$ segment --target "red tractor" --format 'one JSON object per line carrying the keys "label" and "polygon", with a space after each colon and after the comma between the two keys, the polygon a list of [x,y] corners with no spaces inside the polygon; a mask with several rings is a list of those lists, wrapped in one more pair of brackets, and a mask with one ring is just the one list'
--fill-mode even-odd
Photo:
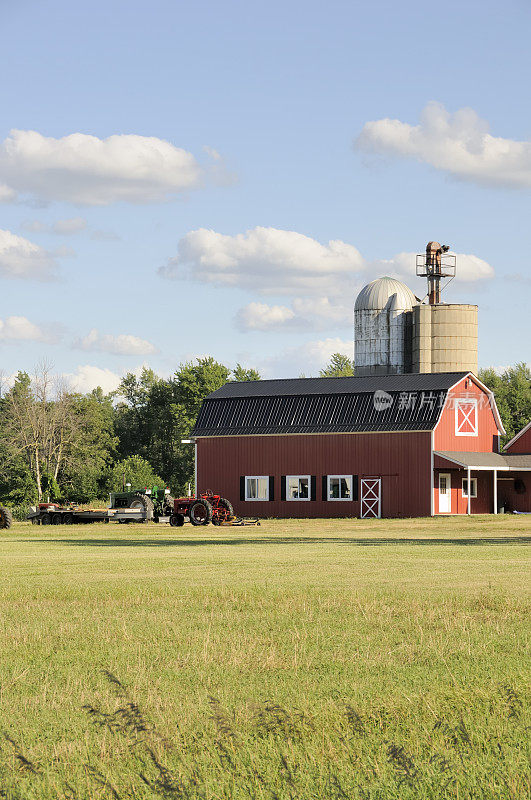
{"label": "red tractor", "polygon": [[173,512],[170,517],[169,521],[171,526],[182,526],[185,521],[185,516],[189,518],[191,524],[195,526],[206,525],[210,522],[215,525],[219,525],[230,520],[234,517],[233,509],[231,503],[226,499],[211,492],[205,492],[196,497],[175,498]]}

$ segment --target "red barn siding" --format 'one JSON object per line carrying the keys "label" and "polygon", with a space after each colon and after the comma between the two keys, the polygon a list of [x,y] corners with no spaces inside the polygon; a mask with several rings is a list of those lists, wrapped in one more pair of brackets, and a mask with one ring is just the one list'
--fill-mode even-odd
{"label": "red barn siding", "polygon": [[531,426],[527,431],[520,436],[511,446],[506,449],[506,453],[517,454],[531,454]]}
{"label": "red barn siding", "polygon": [[[471,378],[463,380],[449,392],[447,400],[440,419],[434,431],[434,450],[444,451],[489,452],[497,452],[497,444],[498,430],[495,418],[489,402],[489,398],[486,392],[477,385]],[[457,436],[455,432],[455,399],[460,397],[470,397],[478,399],[478,436]],[[468,385],[465,389],[465,384],[468,380]]]}
{"label": "red barn siding", "polygon": [[[268,517],[339,517],[360,515],[360,501],[323,501],[321,491],[321,475],[348,474],[363,476],[382,476],[382,517],[426,516],[430,514],[431,472],[431,434],[426,432],[290,435],[225,437],[206,437],[197,439],[198,457],[198,491],[214,490],[231,500],[236,512],[242,515]],[[280,501],[281,475],[308,475],[317,476],[317,499],[313,501]],[[275,500],[267,502],[240,502],[240,475],[269,475],[275,478]]]}
{"label": "red barn siding", "polygon": [[[504,474],[503,477],[510,477],[510,480],[498,480],[498,504],[505,507],[506,511],[514,511],[531,512],[531,472],[513,472]],[[514,483],[516,479],[520,479],[525,485],[527,491],[523,494],[517,493],[514,488]]]}
{"label": "red barn siding", "polygon": [[[454,468],[448,468],[434,469],[434,513],[439,515],[439,473],[446,473],[451,475],[451,514],[467,514],[467,498],[462,498],[462,480],[467,478],[467,471]],[[477,498],[471,498],[471,514],[482,514],[493,513],[493,474],[489,471],[477,471],[471,470],[471,478],[477,478]]]}

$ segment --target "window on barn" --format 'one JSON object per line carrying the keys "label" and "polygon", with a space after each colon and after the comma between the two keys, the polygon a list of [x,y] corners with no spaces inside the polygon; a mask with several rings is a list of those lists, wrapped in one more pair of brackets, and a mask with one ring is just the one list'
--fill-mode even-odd
{"label": "window on barn", "polygon": [[455,432],[456,436],[477,436],[478,432],[477,417],[478,419],[477,408],[477,399],[473,398],[457,398],[455,402]]}
{"label": "window on barn", "polygon": [[286,500],[310,500],[310,486],[311,476],[307,475],[308,476],[286,476]]}
{"label": "window on barn", "polygon": [[258,500],[265,501],[269,500],[269,476],[246,476],[245,481],[245,501],[253,501]]}
{"label": "window on barn", "polygon": [[[470,481],[471,491],[470,498],[477,498],[477,478],[471,478]],[[462,498],[468,498],[468,483],[467,479],[462,479]]]}
{"label": "window on barn", "polygon": [[352,475],[346,475],[344,476],[328,476],[328,500],[352,500]]}

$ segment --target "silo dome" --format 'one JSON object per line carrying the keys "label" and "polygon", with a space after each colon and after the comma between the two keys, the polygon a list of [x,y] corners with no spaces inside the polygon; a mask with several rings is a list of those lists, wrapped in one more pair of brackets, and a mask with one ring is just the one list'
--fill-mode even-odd
{"label": "silo dome", "polygon": [[355,304],[355,310],[365,309],[366,310],[380,310],[384,309],[391,298],[395,295],[397,296],[393,300],[393,304],[396,309],[409,310],[418,302],[409,287],[400,281],[390,277],[385,276],[372,281],[363,288],[358,295]]}
{"label": "silo dome", "polygon": [[355,374],[360,376],[367,375],[400,374],[411,371],[411,310],[418,302],[412,291],[399,280],[386,276],[372,281],[361,290],[355,302],[354,320],[355,324]]}

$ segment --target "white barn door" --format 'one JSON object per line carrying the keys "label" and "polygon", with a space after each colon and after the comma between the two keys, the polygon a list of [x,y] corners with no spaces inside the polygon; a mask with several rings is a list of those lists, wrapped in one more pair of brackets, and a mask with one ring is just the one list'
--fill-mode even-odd
{"label": "white barn door", "polygon": [[361,478],[361,501],[360,514],[361,518],[373,517],[377,518],[381,518],[381,478]]}

